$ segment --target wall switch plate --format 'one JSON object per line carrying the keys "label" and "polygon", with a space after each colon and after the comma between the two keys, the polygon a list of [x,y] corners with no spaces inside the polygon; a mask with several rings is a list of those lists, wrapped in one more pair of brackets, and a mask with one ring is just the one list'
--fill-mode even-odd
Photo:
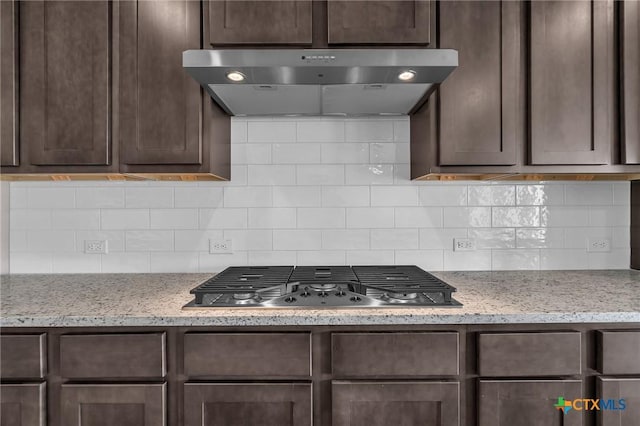
{"label": "wall switch plate", "polygon": [[474,238],[454,238],[454,251],[475,251],[476,249],[476,242]]}
{"label": "wall switch plate", "polygon": [[85,253],[90,254],[104,254],[108,253],[108,240],[84,240],[84,249]]}
{"label": "wall switch plate", "polygon": [[209,239],[209,254],[232,254],[232,240],[230,239],[219,240]]}
{"label": "wall switch plate", "polygon": [[604,238],[588,238],[587,243],[587,252],[611,252],[611,243],[610,239]]}

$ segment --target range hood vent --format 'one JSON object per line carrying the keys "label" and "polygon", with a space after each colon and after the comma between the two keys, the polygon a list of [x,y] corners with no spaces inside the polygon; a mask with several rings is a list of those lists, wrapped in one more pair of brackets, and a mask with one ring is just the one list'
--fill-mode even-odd
{"label": "range hood vent", "polygon": [[443,81],[458,65],[458,51],[441,49],[373,49],[235,50],[190,50],[183,52],[183,67],[212,97],[229,115],[246,116],[260,115],[279,116],[316,115],[397,115],[408,114],[435,86]]}

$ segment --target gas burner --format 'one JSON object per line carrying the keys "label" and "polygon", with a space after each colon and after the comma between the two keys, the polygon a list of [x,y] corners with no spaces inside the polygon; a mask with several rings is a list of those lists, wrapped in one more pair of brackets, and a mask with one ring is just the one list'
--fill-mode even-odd
{"label": "gas burner", "polygon": [[196,298],[184,308],[214,307],[247,308],[355,308],[458,307],[462,305],[450,296],[456,289],[416,266],[300,266],[230,267],[190,291]]}

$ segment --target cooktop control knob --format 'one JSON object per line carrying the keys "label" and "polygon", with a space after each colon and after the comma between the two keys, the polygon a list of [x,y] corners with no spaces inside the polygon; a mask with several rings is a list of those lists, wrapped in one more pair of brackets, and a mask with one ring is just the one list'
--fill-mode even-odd
{"label": "cooktop control knob", "polygon": [[326,291],[322,291],[318,293],[319,298],[320,297],[324,297],[323,298],[328,296],[329,295]]}
{"label": "cooktop control knob", "polygon": [[336,296],[341,297],[345,296],[346,294],[344,290],[340,289],[336,292]]}
{"label": "cooktop control knob", "polygon": [[310,295],[310,291],[309,293],[308,288],[305,288],[301,294],[299,295],[302,297],[309,297]]}
{"label": "cooktop control knob", "polygon": [[289,296],[284,299],[285,302],[290,303],[296,302],[297,299],[295,297]]}
{"label": "cooktop control knob", "polygon": [[358,296],[354,296],[350,298],[350,301],[355,302],[360,302],[362,299]]}

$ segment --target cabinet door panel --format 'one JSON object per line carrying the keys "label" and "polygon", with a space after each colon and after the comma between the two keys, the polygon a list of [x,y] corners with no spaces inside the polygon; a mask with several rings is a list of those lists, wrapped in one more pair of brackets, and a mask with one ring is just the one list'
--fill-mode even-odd
{"label": "cabinet door panel", "polygon": [[611,145],[614,137],[613,95],[614,91],[614,61],[613,2],[608,0],[598,1],[535,1],[530,3],[530,50],[530,111],[531,163],[536,165],[551,164],[605,164],[609,162]]}
{"label": "cabinet door panel", "polygon": [[18,379],[32,379],[43,378],[46,372],[46,334],[34,334],[32,335],[6,335],[0,336],[0,378],[5,379],[15,380]]}
{"label": "cabinet door panel", "polygon": [[273,44],[280,45],[310,45],[312,41],[312,2],[308,0],[282,1],[211,0],[208,2],[209,12],[209,41],[211,45],[236,45],[240,44],[263,45]]}
{"label": "cabinet door panel", "polygon": [[0,426],[43,426],[45,423],[45,384],[2,384],[0,387]]}
{"label": "cabinet door panel", "polygon": [[522,82],[521,33],[520,29],[522,12],[521,2],[468,1],[462,2],[447,1],[440,3],[440,48],[458,49],[460,66],[441,84],[439,91],[440,133],[440,164],[444,166],[453,165],[516,165],[517,147],[522,144],[524,136],[524,102]]}
{"label": "cabinet door panel", "polygon": [[61,424],[66,425],[89,426],[161,426],[165,424],[165,385],[161,384],[132,385],[116,384],[104,384],[100,385],[62,385],[61,394]]}
{"label": "cabinet door panel", "polygon": [[621,115],[622,159],[624,164],[640,164],[640,50],[638,46],[640,42],[640,2],[631,0],[620,1],[621,12],[621,31],[620,35],[621,49]]}
{"label": "cabinet door panel", "polygon": [[640,331],[600,331],[598,334],[598,370],[604,374],[640,374]]}
{"label": "cabinet door panel", "polygon": [[20,3],[20,79],[21,83],[20,100],[20,139],[29,144],[29,162],[35,165],[108,165],[110,161],[110,144],[111,54],[110,29],[112,4],[107,1],[76,2],[54,1],[30,1]]}
{"label": "cabinet door panel", "polygon": [[329,44],[430,44],[430,9],[431,5],[429,0],[394,0],[390,1],[382,0],[368,1],[354,0],[328,0],[328,30]]}
{"label": "cabinet door panel", "polygon": [[332,426],[377,426],[400,425],[444,426],[459,426],[459,384],[454,382],[332,382]]}
{"label": "cabinet door panel", "polygon": [[566,400],[582,398],[582,383],[578,380],[527,380],[505,381],[489,381],[481,380],[479,386],[479,426],[582,426],[582,411],[573,410],[565,415],[561,410],[553,409],[558,397],[562,396]]}
{"label": "cabinet door panel", "polygon": [[312,420],[311,385],[302,383],[292,384],[281,383],[275,384],[230,384],[186,383],[184,389],[184,398],[185,426],[250,426],[254,425],[269,426],[311,426]]}
{"label": "cabinet door panel", "polygon": [[172,164],[197,165],[202,164],[202,142],[200,128],[202,113],[201,93],[198,83],[185,73],[182,66],[182,51],[189,49],[198,49],[200,45],[200,5],[196,1],[183,0],[177,1],[120,2],[120,73],[119,112],[121,163],[125,165],[168,165]]}
{"label": "cabinet door panel", "polygon": [[16,0],[0,1],[0,91],[1,95],[0,100],[0,166],[18,166],[18,52],[17,21],[18,17]]}
{"label": "cabinet door panel", "polygon": [[[597,412],[600,426],[632,426],[637,425],[640,418],[640,379],[636,378],[610,378],[598,377],[596,383],[598,392],[597,395],[600,400],[600,406],[601,410]],[[609,400],[613,400],[613,406],[619,409],[608,410],[603,410],[603,404],[612,404]],[[623,411],[619,400],[624,399],[625,407]]]}

